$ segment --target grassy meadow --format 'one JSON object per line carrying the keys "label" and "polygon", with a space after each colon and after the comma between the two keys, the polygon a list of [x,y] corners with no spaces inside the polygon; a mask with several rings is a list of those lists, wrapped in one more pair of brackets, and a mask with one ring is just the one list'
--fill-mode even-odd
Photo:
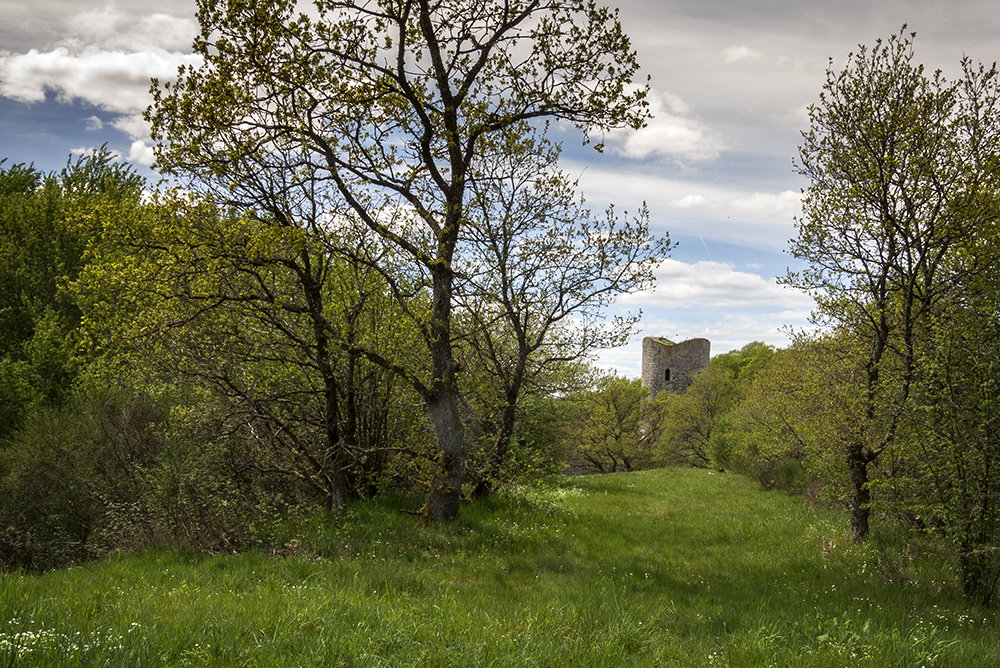
{"label": "grassy meadow", "polygon": [[912,537],[879,535],[860,547],[849,542],[846,516],[838,511],[808,507],[800,498],[761,490],[741,476],[683,469],[666,469],[641,473],[562,479],[547,486],[465,505],[457,523],[420,530],[401,508],[416,509],[418,499],[386,498],[286,527],[282,550],[245,550],[211,556],[165,548],[39,575],[0,574],[0,666],[780,666],[1000,666],[998,613],[968,606],[945,559],[922,551]]}

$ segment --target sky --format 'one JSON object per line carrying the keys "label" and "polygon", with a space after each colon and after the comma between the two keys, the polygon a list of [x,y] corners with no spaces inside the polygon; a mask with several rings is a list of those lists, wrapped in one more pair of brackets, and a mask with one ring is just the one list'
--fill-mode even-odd
{"label": "sky", "polygon": [[[640,376],[642,336],[662,336],[678,341],[700,336],[711,340],[713,356],[756,341],[784,347],[791,332],[810,329],[811,297],[780,285],[775,279],[803,267],[785,251],[795,232],[801,190],[809,184],[794,168],[802,131],[808,128],[808,106],[818,101],[828,66],[841,69],[853,49],[898,32],[905,23],[915,33],[916,60],[955,78],[963,55],[989,64],[1000,58],[1000,15],[993,0],[823,0],[619,0],[620,19],[638,54],[641,81],[650,76],[652,121],[641,131],[621,131],[608,138],[604,154],[582,145],[578,130],[556,126],[553,136],[563,144],[563,168],[579,180],[581,192],[595,211],[614,203],[619,210],[635,211],[646,202],[654,232],[668,235],[678,245],[656,271],[657,288],[620,298],[616,309],[642,312],[640,330],[626,347],[600,353],[598,364],[630,377]],[[197,29],[194,0],[132,0],[112,4],[103,0],[0,0],[0,137],[0,158],[50,171],[64,167],[69,157],[105,144],[146,173],[152,161],[152,148],[141,113],[150,102],[149,79],[169,80],[181,64],[197,63],[189,48]]]}

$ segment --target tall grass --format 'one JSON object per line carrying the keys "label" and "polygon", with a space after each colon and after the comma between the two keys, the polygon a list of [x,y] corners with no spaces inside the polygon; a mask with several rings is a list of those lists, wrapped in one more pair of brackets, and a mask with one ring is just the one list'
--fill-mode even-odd
{"label": "tall grass", "polygon": [[160,550],[36,576],[5,574],[0,592],[0,665],[43,666],[974,666],[1000,665],[997,614],[967,605],[946,562],[916,551],[909,536],[888,536],[861,546],[851,545],[842,513],[805,507],[800,499],[759,489],[739,476],[670,469],[643,473],[567,479],[544,489],[525,490],[465,506],[457,523],[418,530],[401,508],[414,509],[418,501],[393,497],[358,505],[339,515],[317,515],[304,524],[287,527],[276,555],[259,551],[215,556]]}

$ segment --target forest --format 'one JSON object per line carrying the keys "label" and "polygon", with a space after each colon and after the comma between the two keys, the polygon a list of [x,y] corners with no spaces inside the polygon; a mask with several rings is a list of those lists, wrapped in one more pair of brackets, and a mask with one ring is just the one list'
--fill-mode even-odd
{"label": "forest", "polygon": [[154,83],[149,119],[164,183],[149,184],[105,147],[49,174],[24,164],[0,164],[0,558],[6,570],[41,571],[166,544],[209,552],[271,546],[284,518],[339,512],[370,499],[399,492],[426,498],[413,520],[423,526],[456,520],[464,503],[571,473],[607,473],[676,466],[743,474],[762,486],[843,510],[859,543],[879,524],[918,534],[952,562],[963,593],[978,605],[994,604],[1000,561],[1000,114],[996,69],[966,60],[956,81],[925,71],[905,30],[851,55],[842,70],[830,67],[819,102],[810,108],[796,167],[810,180],[789,252],[810,267],[782,281],[815,297],[815,327],[781,350],[757,341],[714,357],[685,392],[651,397],[639,382],[594,367],[595,352],[624,343],[640,324],[638,314],[612,315],[615,298],[646,289],[673,243],[650,232],[650,212],[589,211],[558,162],[560,147],[546,137],[547,122],[572,123],[589,142],[616,128],[640,127],[649,117],[635,53],[612,11],[581,2],[444,4],[328,2],[318,16],[297,15],[293,2],[266,3],[204,2],[200,13],[202,66],[184,69],[175,84]]}

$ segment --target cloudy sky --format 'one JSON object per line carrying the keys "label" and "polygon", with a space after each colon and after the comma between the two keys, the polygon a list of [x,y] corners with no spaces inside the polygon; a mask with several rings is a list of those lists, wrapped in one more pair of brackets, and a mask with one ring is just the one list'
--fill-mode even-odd
{"label": "cloudy sky", "polygon": [[[631,212],[647,202],[655,229],[669,234],[680,245],[659,268],[657,290],[621,300],[621,307],[643,311],[642,331],[627,348],[602,353],[601,363],[637,377],[641,336],[654,335],[680,340],[697,336],[711,339],[714,355],[757,340],[780,346],[787,344],[786,330],[806,328],[811,300],[774,282],[796,264],[784,251],[794,229],[800,190],[807,184],[793,169],[801,131],[807,128],[807,106],[817,100],[830,59],[840,68],[851,50],[898,31],[905,22],[916,35],[917,59],[954,77],[962,55],[990,63],[1000,58],[1000,15],[993,0],[832,0],[819,2],[799,0],[620,0],[621,20],[636,47],[644,73],[651,76],[653,120],[647,129],[612,136],[603,155],[582,146],[574,131],[558,135],[564,146],[564,168],[579,179],[583,193],[594,210],[612,203]],[[129,0],[112,4],[99,0],[0,0],[0,158],[29,163],[47,171],[64,167],[68,156],[106,143],[124,158],[140,166],[150,164],[152,153],[141,113],[148,103],[149,77],[170,78],[180,64],[194,62],[189,46],[197,29],[193,0]]]}

